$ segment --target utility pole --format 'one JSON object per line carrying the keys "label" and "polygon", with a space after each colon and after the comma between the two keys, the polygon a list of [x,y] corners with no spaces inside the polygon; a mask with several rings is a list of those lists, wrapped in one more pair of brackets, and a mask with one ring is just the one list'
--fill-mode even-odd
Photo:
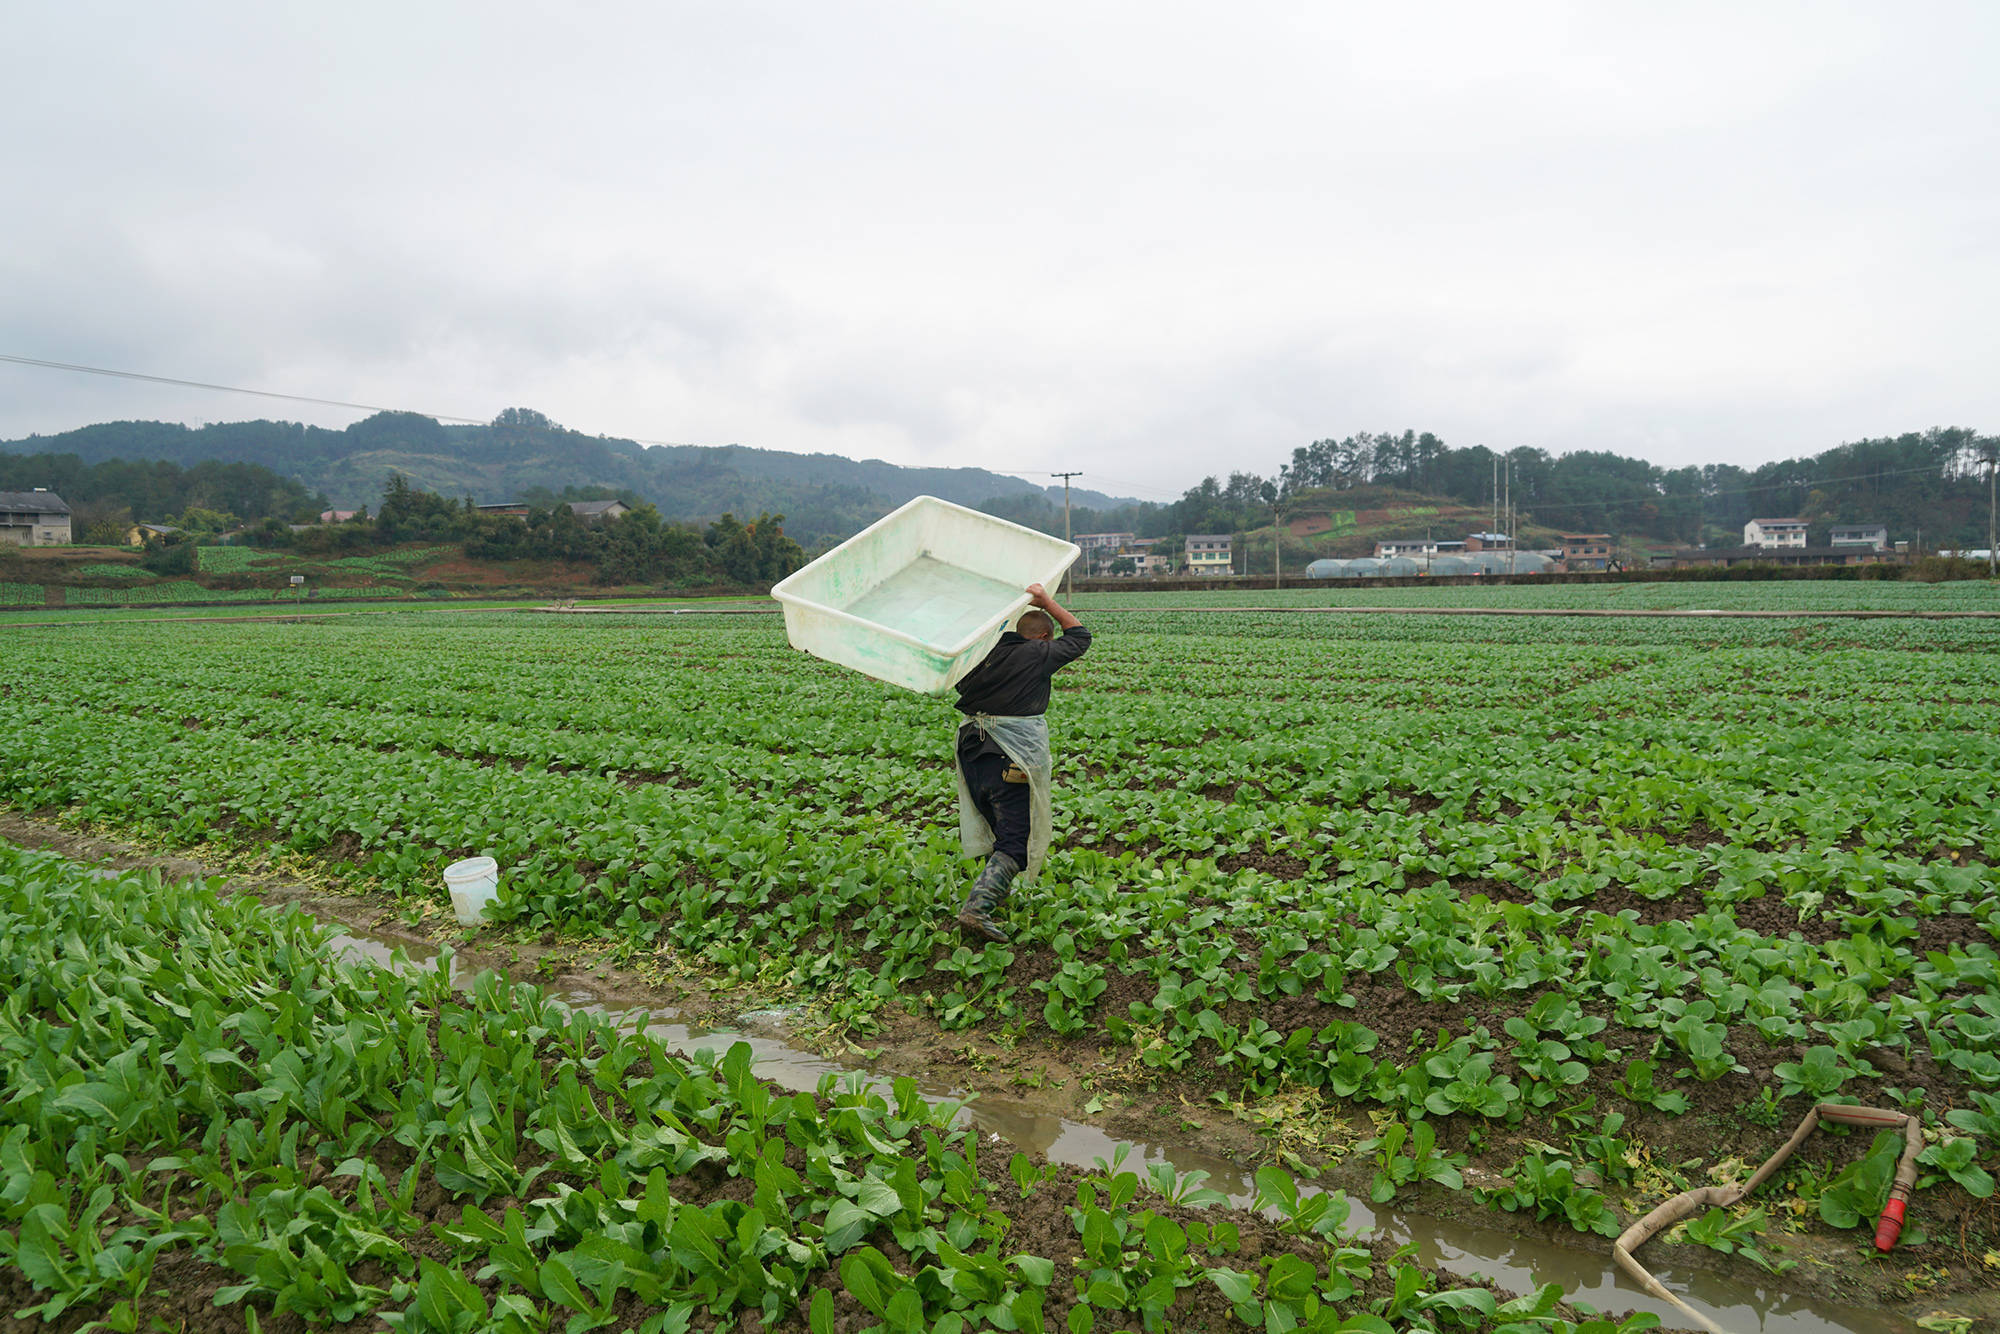
{"label": "utility pole", "polygon": [[1987,545],[1989,578],[1993,578],[2000,569],[2000,551],[1996,551],[1996,477],[2000,475],[2000,441],[1989,446],[1979,461],[1985,465],[1988,471],[1989,489],[1989,516]]}
{"label": "utility pole", "polygon": [[1989,448],[1983,460],[1989,471],[1989,522],[1987,547],[1989,568],[1989,578],[1993,578],[2000,569],[2000,552],[1996,552],[1996,503],[1996,476],[2000,476],[2000,442]]}
{"label": "utility pole", "polygon": [[[1083,474],[1080,470],[1071,472],[1049,473],[1053,477],[1063,478],[1065,495],[1064,508],[1065,527],[1064,536],[1066,543],[1071,540],[1070,479]],[[1073,567],[1065,572],[1064,587],[1065,597],[1073,594]]]}
{"label": "utility pole", "polygon": [[1281,558],[1281,504],[1273,502],[1274,564],[1274,591],[1281,589],[1282,585]]}

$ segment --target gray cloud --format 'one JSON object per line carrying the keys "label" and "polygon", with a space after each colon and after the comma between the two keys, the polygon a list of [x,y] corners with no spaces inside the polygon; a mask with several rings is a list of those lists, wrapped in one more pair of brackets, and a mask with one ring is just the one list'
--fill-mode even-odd
{"label": "gray cloud", "polygon": [[[1163,11],[1154,6],[624,5],[558,12],[504,1],[471,6],[45,6],[16,16],[0,97],[29,135],[3,149],[11,205],[0,220],[0,352],[473,416],[526,404],[582,430],[938,463],[1097,470],[1171,493],[1212,471],[1272,468],[1314,437],[1413,426],[1460,444],[1620,449],[1662,462],[1757,461],[1940,422],[1992,427],[2000,402],[1991,311],[2000,292],[1996,12],[1971,2],[1889,12],[1857,3],[1636,10],[1567,5]],[[276,413],[267,402],[0,366],[0,436],[138,414],[194,421]],[[343,414],[302,406],[281,414],[340,425]]]}

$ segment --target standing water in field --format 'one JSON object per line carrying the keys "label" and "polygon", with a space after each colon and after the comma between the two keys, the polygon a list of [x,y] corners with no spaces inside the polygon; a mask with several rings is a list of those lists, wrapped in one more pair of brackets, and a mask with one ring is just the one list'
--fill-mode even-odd
{"label": "standing water in field", "polygon": [[[1371,1206],[1350,1195],[1349,1231],[1376,1233],[1397,1245],[1414,1245],[1419,1263],[1464,1277],[1482,1276],[1507,1289],[1527,1294],[1550,1282],[1562,1286],[1566,1299],[1602,1310],[1650,1310],[1670,1328],[1684,1324],[1686,1316],[1641,1290],[1612,1264],[1608,1249],[1556,1245],[1517,1234]],[[1162,1162],[1181,1174],[1199,1172],[1237,1208],[1253,1208],[1258,1195],[1251,1169],[1180,1144],[1117,1141],[1096,1128],[1001,1098],[983,1096],[963,1107],[959,1116],[985,1139],[1040,1153],[1052,1162],[1088,1169],[1114,1160],[1123,1146],[1131,1170]],[[1701,1270],[1658,1264],[1651,1271],[1693,1308],[1730,1334],[1921,1334],[1917,1326],[1900,1317],[1757,1287]],[[739,1041],[750,1047],[756,1076],[790,1091],[813,1092],[824,1077],[857,1074],[885,1087],[897,1072],[870,1071],[794,1049],[760,1022],[745,1023],[745,1031],[682,1024],[676,1010],[621,1009],[607,997],[573,984],[549,997],[570,1008],[613,1016],[627,1030],[642,1030],[677,1053],[719,1052]],[[442,951],[429,941],[351,929],[329,943],[335,951],[383,965],[431,966]],[[958,1100],[961,1094],[946,1084],[912,1073],[928,1101]],[[469,990],[473,972],[453,956],[452,985]],[[777,1019],[767,1011],[745,1020]]]}

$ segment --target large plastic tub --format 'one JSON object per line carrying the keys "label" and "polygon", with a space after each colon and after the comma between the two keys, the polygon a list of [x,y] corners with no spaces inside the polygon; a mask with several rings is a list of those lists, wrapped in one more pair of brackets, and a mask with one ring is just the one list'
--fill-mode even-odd
{"label": "large plastic tub", "polygon": [[777,584],[771,594],[782,604],[791,645],[875,678],[926,694],[945,690],[978,664],[1029,599],[1024,589],[1033,582],[1052,587],[1080,552],[1074,544],[934,497],[919,496]]}

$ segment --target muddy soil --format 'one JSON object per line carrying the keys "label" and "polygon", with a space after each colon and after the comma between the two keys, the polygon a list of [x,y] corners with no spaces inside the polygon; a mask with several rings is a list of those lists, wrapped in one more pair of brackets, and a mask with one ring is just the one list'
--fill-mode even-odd
{"label": "muddy soil", "polygon": [[[1245,1106],[1212,1071],[1162,1072],[1140,1066],[1130,1048],[1102,1047],[1098,1038],[1032,1035],[1012,1043],[979,1032],[947,1032],[927,1018],[885,1009],[878,1031],[863,1037],[814,1031],[809,1008],[760,1022],[750,1014],[769,999],[719,985],[667,949],[618,962],[603,943],[527,937],[503,927],[467,931],[438,903],[414,902],[347,886],[318,866],[220,852],[213,864],[0,809],[0,839],[122,869],[156,869],[168,877],[225,875],[225,892],[245,892],[424,954],[448,944],[466,967],[583,995],[608,1012],[635,1009],[754,1032],[763,1026],[789,1043],[879,1075],[912,1074],[961,1094],[993,1095],[1040,1114],[1087,1123],[1113,1139],[1184,1147],[1247,1169],[1275,1162],[1367,1200],[1375,1164],[1350,1150],[1377,1129],[1367,1115],[1303,1089]],[[1933,1238],[1931,1245],[1866,1259],[1852,1237],[1813,1228],[1793,1236],[1775,1223],[1759,1243],[1768,1254],[1798,1262],[1775,1278],[1741,1259],[1655,1240],[1642,1257],[1657,1268],[1710,1270],[1759,1287],[1917,1318],[1942,1308],[2000,1323],[2000,1298],[1987,1257],[2000,1233],[2000,1199],[1973,1200],[1954,1189],[1925,1191],[1911,1211]],[[1750,1125],[1741,1099],[1712,1084],[1684,1083],[1695,1105],[1682,1116],[1634,1116],[1621,1133],[1647,1149],[1648,1164],[1678,1171],[1687,1186],[1709,1184],[1708,1166],[1733,1157],[1754,1167],[1792,1128]],[[1405,1187],[1397,1196],[1398,1210],[1445,1220],[1468,1220],[1553,1244],[1594,1249],[1600,1244],[1556,1224],[1493,1211],[1466,1191]],[[1440,1144],[1473,1150],[1465,1175],[1467,1187],[1499,1187],[1504,1168],[1529,1149],[1529,1131],[1466,1118],[1439,1118]],[[1417,1034],[1464,1022],[1464,1006],[1424,1003],[1397,988],[1344,1013],[1383,1035],[1378,1054],[1400,1052]],[[1673,1191],[1662,1175],[1650,1197],[1607,1190],[1636,1216]],[[1534,1001],[1527,995],[1479,1017],[1495,1030]],[[1866,1144],[1827,1143],[1821,1155],[1835,1170]],[[1782,1221],[1793,1205],[1775,1188],[1758,1200]],[[1610,1104],[1608,1069],[1577,1090],[1579,1101],[1602,1082],[1598,1106]],[[1633,1047],[1641,1036],[1608,1032],[1598,1035],[1609,1045]],[[1020,1144],[1034,1156],[1045,1145]]]}

